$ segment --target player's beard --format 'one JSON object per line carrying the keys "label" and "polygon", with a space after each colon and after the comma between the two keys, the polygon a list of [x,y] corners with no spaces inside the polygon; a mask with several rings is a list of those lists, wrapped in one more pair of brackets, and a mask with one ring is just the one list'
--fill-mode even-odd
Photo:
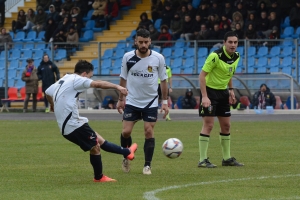
{"label": "player's beard", "polygon": [[[138,51],[142,54],[146,54],[148,52],[148,48],[138,48]],[[143,49],[143,50],[142,51],[142,49]]]}

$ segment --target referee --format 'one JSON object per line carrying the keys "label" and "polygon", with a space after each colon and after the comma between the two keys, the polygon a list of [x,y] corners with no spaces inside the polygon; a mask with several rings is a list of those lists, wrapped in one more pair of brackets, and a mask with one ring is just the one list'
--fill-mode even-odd
{"label": "referee", "polygon": [[199,139],[200,161],[199,159],[198,167],[212,168],[217,167],[208,160],[207,153],[210,135],[214,125],[214,117],[217,116],[220,126],[220,135],[219,137],[222,149],[223,158],[222,162],[222,166],[243,166],[244,164],[237,162],[235,158],[231,157],[230,150],[230,105],[235,103],[236,101],[232,83],[232,77],[234,74],[238,64],[240,56],[236,49],[238,45],[238,37],[235,32],[230,31],[225,34],[223,43],[223,47],[211,53],[207,58],[199,76],[201,94],[200,95],[200,100],[201,104],[199,108],[199,114],[203,120],[203,124]]}

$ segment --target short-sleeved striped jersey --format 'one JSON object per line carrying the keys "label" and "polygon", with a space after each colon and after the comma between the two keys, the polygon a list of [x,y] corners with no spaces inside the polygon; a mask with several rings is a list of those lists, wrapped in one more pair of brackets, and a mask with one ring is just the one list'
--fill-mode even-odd
{"label": "short-sleeved striped jersey", "polygon": [[136,55],[136,50],[127,53],[123,56],[121,72],[120,77],[127,81],[127,85],[126,86],[128,90],[128,94],[126,98],[126,104],[128,104],[139,108],[143,108],[149,105],[149,103],[153,101],[150,107],[158,107],[157,95],[158,96],[157,90],[158,86],[158,79],[165,80],[168,78],[166,73],[165,62],[164,57],[160,54],[150,49],[150,55],[144,58],[141,58]]}

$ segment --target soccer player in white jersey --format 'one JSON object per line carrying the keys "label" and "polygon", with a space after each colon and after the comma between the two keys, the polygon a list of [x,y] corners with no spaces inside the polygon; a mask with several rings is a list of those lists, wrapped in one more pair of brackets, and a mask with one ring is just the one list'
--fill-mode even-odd
{"label": "soccer player in white jersey", "polygon": [[94,171],[94,182],[110,182],[117,181],[102,174],[102,163],[101,159],[100,148],[111,153],[121,154],[131,161],[134,157],[134,153],[137,148],[137,144],[133,144],[128,148],[124,148],[107,141],[96,132],[92,130],[88,123],[88,119],[84,117],[80,117],[77,104],[79,94],[89,88],[116,89],[125,97],[128,93],[126,88],[104,81],[94,81],[90,79],[93,75],[93,70],[94,68],[92,64],[84,60],[80,60],[75,67],[74,74],[67,74],[49,87],[46,91],[46,97],[49,101],[50,105],[50,110],[54,111],[57,121],[59,127],[63,137],[79,146],[84,151],[90,151],[90,162]]}
{"label": "soccer player in white jersey", "polygon": [[[125,103],[125,94],[120,93],[117,105],[118,112],[123,115],[123,127],[120,140],[121,142],[121,146],[125,148],[131,146],[132,142],[131,134],[134,126],[137,121],[143,119],[144,123],[144,132],[145,136],[144,151],[144,155],[145,161],[143,169],[143,174],[150,175],[151,173],[151,163],[154,151],[155,144],[154,133],[154,127],[157,121],[158,109],[158,95],[157,91],[158,85],[158,77],[161,81],[161,85],[163,104],[161,108],[161,112],[164,111],[164,119],[169,112],[167,102],[167,77],[164,57],[160,54],[149,49],[151,43],[150,34],[146,29],[139,29],[136,34],[135,43],[137,50],[131,51],[127,53],[123,56],[120,78],[120,86],[127,87],[128,91],[128,95],[126,97],[126,106]],[[130,164],[128,159],[125,156],[122,163],[122,168],[124,172],[130,172]]]}

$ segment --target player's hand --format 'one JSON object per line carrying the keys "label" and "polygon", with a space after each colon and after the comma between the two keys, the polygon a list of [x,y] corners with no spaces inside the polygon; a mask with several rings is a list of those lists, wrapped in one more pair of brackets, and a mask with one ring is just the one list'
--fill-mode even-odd
{"label": "player's hand", "polygon": [[210,106],[211,104],[211,102],[209,98],[207,97],[202,97],[202,100],[201,105],[206,108]]}
{"label": "player's hand", "polygon": [[118,86],[117,89],[125,96],[127,96],[128,92],[127,88],[121,87],[123,86]]}
{"label": "player's hand", "polygon": [[173,90],[171,89],[173,88],[169,88],[169,93],[172,93]]}
{"label": "player's hand", "polygon": [[229,93],[229,104],[235,104],[237,100],[236,101],[235,95],[233,90],[230,90]]}
{"label": "player's hand", "polygon": [[116,104],[117,109],[120,114],[123,114],[123,111],[125,107],[125,102],[123,99],[122,101],[118,100],[117,105]]}
{"label": "player's hand", "polygon": [[54,106],[52,105],[50,105],[50,111],[53,112],[54,112]]}
{"label": "player's hand", "polygon": [[167,104],[162,104],[161,109],[160,113],[161,112],[162,113],[164,111],[163,119],[165,119],[169,112],[169,108]]}

